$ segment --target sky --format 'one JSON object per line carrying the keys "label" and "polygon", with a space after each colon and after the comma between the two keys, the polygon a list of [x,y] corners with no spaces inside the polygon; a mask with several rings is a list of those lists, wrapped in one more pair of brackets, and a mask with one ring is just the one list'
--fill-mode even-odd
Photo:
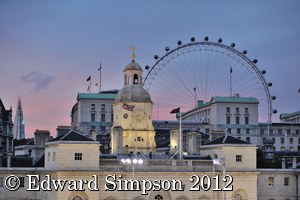
{"label": "sky", "polygon": [[93,85],[92,92],[97,92],[97,88],[93,86],[99,80],[98,70],[100,60],[102,64],[102,90],[119,89],[123,87],[123,69],[131,60],[130,46],[135,45],[136,61],[142,66],[155,64],[153,56],[157,54],[163,54],[165,46],[176,47],[176,41],[188,42],[192,36],[201,41],[206,36],[215,41],[220,37],[229,44],[234,41],[237,49],[248,49],[248,57],[258,59],[258,67],[267,71],[265,78],[274,85],[270,88],[271,93],[277,96],[277,100],[273,102],[273,107],[277,109],[279,114],[273,116],[278,119],[280,113],[300,111],[300,95],[298,91],[300,87],[300,1],[296,0],[264,0],[240,1],[236,0],[222,1],[200,1],[192,0],[188,1],[170,0],[161,1],[157,0],[149,1],[134,0],[122,1],[112,0],[108,1],[50,0],[39,1],[35,0],[0,0],[0,97],[7,110],[12,105],[13,119],[19,96],[22,100],[26,137],[32,137],[35,129],[50,129],[51,135],[56,136],[56,126],[61,125],[70,125],[70,112],[72,107],[76,102],[77,92],[87,92],[88,83],[86,79],[91,75]]}

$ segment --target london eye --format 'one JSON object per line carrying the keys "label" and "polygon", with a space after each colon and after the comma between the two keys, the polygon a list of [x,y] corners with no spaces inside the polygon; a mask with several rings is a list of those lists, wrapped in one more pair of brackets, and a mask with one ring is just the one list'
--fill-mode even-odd
{"label": "london eye", "polygon": [[209,41],[209,37],[204,37],[204,41],[196,41],[193,36],[188,43],[184,44],[180,41],[177,42],[177,46],[174,48],[165,47],[165,51],[162,56],[154,55],[155,63],[151,66],[146,66],[146,75],[143,81],[143,85],[150,93],[154,104],[153,113],[153,119],[171,119],[175,117],[170,115],[170,111],[177,107],[181,107],[181,111],[184,112],[194,108],[197,104],[198,99],[204,102],[209,102],[213,96],[222,96],[255,97],[259,102],[259,122],[271,122],[272,118],[272,113],[278,112],[272,108],[272,100],[276,100],[276,96],[271,96],[269,88],[272,86],[272,82],[267,82],[264,76],[266,70],[260,70],[257,65],[258,63],[257,59],[250,60],[247,56],[247,50],[240,51],[236,49],[235,42],[225,46],[221,38],[215,42]]}

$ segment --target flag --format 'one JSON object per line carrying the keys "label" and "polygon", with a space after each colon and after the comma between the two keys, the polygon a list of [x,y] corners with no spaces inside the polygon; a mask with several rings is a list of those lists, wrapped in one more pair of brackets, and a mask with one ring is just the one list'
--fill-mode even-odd
{"label": "flag", "polygon": [[100,67],[97,69],[100,70],[102,69],[101,61],[100,63]]}
{"label": "flag", "polygon": [[194,91],[196,91],[196,87],[194,87]]}
{"label": "flag", "polygon": [[170,114],[177,113],[181,112],[180,111],[180,107],[179,107],[175,109],[173,109],[170,113]]}
{"label": "flag", "polygon": [[91,79],[91,74],[87,79],[86,81],[90,81]]}
{"label": "flag", "polygon": [[123,108],[124,109],[132,112],[133,111],[135,106],[133,105],[129,105],[125,103],[124,102],[122,106]]}
{"label": "flag", "polygon": [[234,72],[233,71],[232,67],[230,67],[230,73]]}

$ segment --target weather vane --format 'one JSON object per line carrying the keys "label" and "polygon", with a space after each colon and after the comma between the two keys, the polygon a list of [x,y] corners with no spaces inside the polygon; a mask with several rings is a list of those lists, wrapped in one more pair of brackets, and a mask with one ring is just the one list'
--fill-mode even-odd
{"label": "weather vane", "polygon": [[130,49],[132,52],[132,56],[131,54],[132,61],[134,61],[135,55],[134,54],[135,46],[133,45]]}

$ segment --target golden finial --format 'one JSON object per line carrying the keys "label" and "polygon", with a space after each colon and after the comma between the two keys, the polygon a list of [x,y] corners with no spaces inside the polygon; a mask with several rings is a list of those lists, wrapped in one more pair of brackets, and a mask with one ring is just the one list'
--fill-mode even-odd
{"label": "golden finial", "polygon": [[132,51],[132,55],[131,56],[133,62],[135,58],[134,52],[135,48],[134,44],[130,49]]}

